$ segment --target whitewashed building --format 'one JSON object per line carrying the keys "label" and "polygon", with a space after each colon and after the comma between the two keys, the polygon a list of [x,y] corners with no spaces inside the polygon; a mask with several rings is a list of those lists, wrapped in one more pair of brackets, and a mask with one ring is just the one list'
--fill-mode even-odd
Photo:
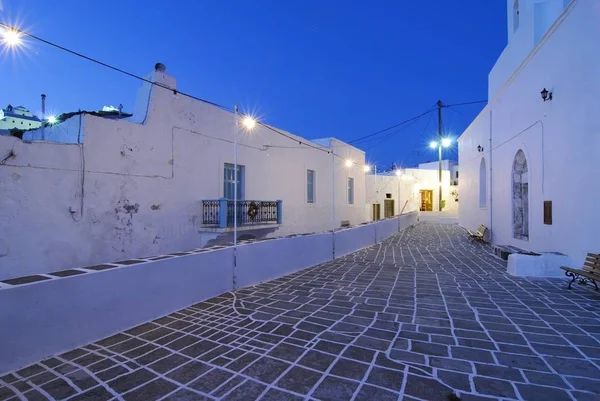
{"label": "whitewashed building", "polygon": [[[366,178],[366,219],[370,221],[418,211],[423,212],[438,211],[439,199],[439,172],[435,170],[408,168],[381,174],[368,174]],[[444,205],[443,210],[457,210],[457,204],[451,194],[450,176],[451,172],[447,170],[442,170],[442,198]]]}
{"label": "whitewashed building", "polygon": [[[214,239],[228,240],[233,222],[231,203],[224,198],[232,198],[234,151],[234,114],[209,104],[178,94],[175,79],[158,68],[149,77],[160,86],[145,83],[140,90],[132,119],[116,119],[82,113],[46,129],[44,141],[23,142],[18,137],[0,136],[0,279],[197,248]],[[240,132],[238,150],[239,178],[237,184],[243,204],[239,206],[240,239],[322,231],[348,224],[355,225],[365,221],[365,153],[334,138],[313,142],[283,131],[284,137],[259,124],[253,132]]]}
{"label": "whitewashed building", "polygon": [[600,252],[600,238],[597,233],[600,222],[597,203],[600,196],[597,173],[600,169],[600,159],[597,154],[600,143],[600,122],[596,106],[600,85],[598,39],[600,35],[600,2],[592,0],[507,0],[508,43],[489,75],[489,103],[459,139],[459,161],[461,169],[459,222],[464,227],[475,230],[481,223],[490,228],[493,242],[499,245],[509,245],[535,252],[560,252],[571,256],[575,265],[581,265],[586,252]]}
{"label": "whitewashed building", "polygon": [[14,107],[9,105],[4,109],[0,109],[0,131],[9,131],[14,129],[19,130],[27,130],[39,128],[41,125],[41,120],[27,109],[22,106]]}
{"label": "whitewashed building", "polygon": [[[442,170],[448,170],[450,173],[450,185],[458,185],[459,173],[459,167],[458,163],[453,160],[447,159],[442,160]],[[421,163],[418,166],[419,169],[428,170],[434,170],[439,171],[439,161],[435,161],[431,162]]]}

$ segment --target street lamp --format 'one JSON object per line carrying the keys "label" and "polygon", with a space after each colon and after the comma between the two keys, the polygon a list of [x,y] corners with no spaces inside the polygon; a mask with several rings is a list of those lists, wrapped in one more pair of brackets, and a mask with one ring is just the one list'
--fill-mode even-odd
{"label": "street lamp", "polygon": [[256,126],[257,122],[253,117],[249,116],[245,116],[242,121],[242,123],[245,129],[249,131],[252,131]]}
{"label": "street lamp", "polygon": [[52,115],[47,118],[47,123],[51,125],[56,124],[58,121],[57,117]]}
{"label": "street lamp", "polygon": [[452,145],[452,140],[447,137],[442,139],[440,134],[440,139],[438,143],[438,141],[431,141],[429,145],[431,149],[438,149],[439,165],[439,192],[438,196],[439,200],[439,211],[442,212],[442,152],[442,148],[446,148]]}
{"label": "street lamp", "polygon": [[256,127],[257,123],[256,119],[248,115],[244,116],[241,120],[240,117],[239,110],[237,105],[235,105],[234,110],[235,125],[234,142],[234,231],[233,235],[234,251],[237,244],[237,211],[238,195],[237,191],[238,185],[238,172],[237,153],[239,129],[240,121],[246,131],[250,132]]}
{"label": "street lamp", "polygon": [[12,28],[2,28],[0,31],[0,35],[2,39],[2,42],[10,47],[17,47],[22,44],[22,36],[20,32],[16,29]]}
{"label": "street lamp", "polygon": [[354,162],[350,159],[346,159],[345,163],[345,167],[350,168],[353,166]]}
{"label": "street lamp", "polygon": [[363,167],[365,173],[369,173],[371,170],[371,166],[369,165],[365,165],[364,168]]}

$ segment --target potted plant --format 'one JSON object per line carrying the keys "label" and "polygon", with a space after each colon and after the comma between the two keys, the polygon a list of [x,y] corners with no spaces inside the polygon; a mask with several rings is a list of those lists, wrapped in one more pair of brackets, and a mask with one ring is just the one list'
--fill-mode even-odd
{"label": "potted plant", "polygon": [[458,189],[456,188],[454,189],[452,189],[450,193],[454,198],[455,202],[458,202]]}

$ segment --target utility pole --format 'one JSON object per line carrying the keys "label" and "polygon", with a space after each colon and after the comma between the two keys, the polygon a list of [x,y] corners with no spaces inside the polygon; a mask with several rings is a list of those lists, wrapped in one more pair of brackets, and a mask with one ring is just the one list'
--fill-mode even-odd
{"label": "utility pole", "polygon": [[437,103],[438,113],[438,145],[439,167],[439,171],[438,193],[439,197],[438,201],[439,211],[442,212],[442,107],[444,107],[443,102],[439,99]]}

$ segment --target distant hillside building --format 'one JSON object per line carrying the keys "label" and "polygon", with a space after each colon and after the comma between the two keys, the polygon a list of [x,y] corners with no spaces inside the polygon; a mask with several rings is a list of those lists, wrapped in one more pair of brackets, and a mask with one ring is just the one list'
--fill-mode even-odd
{"label": "distant hillside building", "polygon": [[22,106],[14,107],[9,105],[4,109],[0,109],[0,131],[5,130],[9,131],[14,129],[21,130],[26,130],[39,128],[41,125],[41,120],[27,109]]}

